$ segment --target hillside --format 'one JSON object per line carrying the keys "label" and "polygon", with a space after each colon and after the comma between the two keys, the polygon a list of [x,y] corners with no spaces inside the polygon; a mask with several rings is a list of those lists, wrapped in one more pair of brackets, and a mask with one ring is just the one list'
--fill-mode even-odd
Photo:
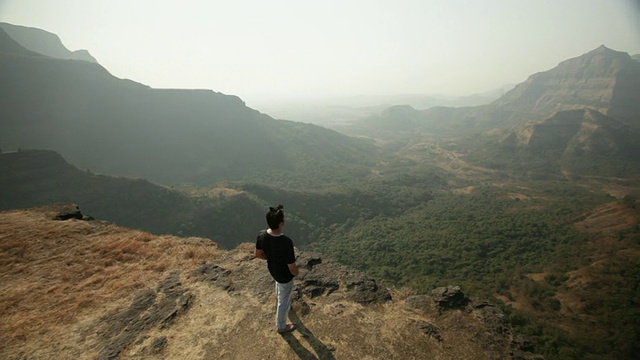
{"label": "hillside", "polygon": [[222,251],[210,240],[199,238],[160,237],[92,220],[54,220],[55,216],[76,211],[68,204],[41,208],[0,213],[0,274],[3,280],[0,295],[0,352],[9,358],[75,359],[125,359],[142,357],[152,359],[254,359],[259,358],[282,359],[296,358],[353,359],[405,358],[456,359],[535,358],[521,348],[528,348],[527,342],[512,332],[500,311],[488,302],[470,301],[455,287],[438,289],[428,296],[417,296],[401,291],[389,292],[371,279],[313,253],[299,253],[298,262],[303,269],[297,279],[292,317],[300,329],[282,337],[272,330],[275,297],[265,263],[252,257],[253,244],[244,244],[231,251]]}
{"label": "hillside", "polygon": [[40,29],[29,27],[15,25],[7,23],[0,23],[0,28],[4,30],[11,38],[26,48],[36,53],[55,58],[86,61],[90,62],[97,63],[96,59],[86,50],[81,50],[71,51],[66,48],[58,36],[52,33]]}
{"label": "hillside", "polygon": [[590,108],[620,120],[631,126],[639,127],[637,114],[640,114],[640,63],[633,59],[626,53],[615,51],[602,46],[580,56],[563,61],[555,68],[532,75],[524,82],[518,85],[490,104],[482,106],[453,108],[449,107],[437,107],[425,110],[417,110],[405,107],[390,109],[376,116],[358,122],[348,130],[350,134],[364,134],[383,138],[398,125],[399,131],[405,131],[410,135],[416,132],[444,135],[467,135],[505,126],[514,126],[524,122],[550,116],[559,111]]}
{"label": "hillside", "polygon": [[475,163],[495,169],[525,171],[534,176],[585,175],[589,176],[632,177],[640,175],[640,144],[636,141],[640,136],[640,129],[591,109],[563,110],[543,119],[531,121],[510,128],[488,132],[469,145],[466,158]]}
{"label": "hillside", "polygon": [[613,117],[629,121],[635,126],[639,126],[636,116],[640,111],[640,63],[634,60],[626,53],[612,50],[604,46],[600,47],[578,57],[566,60],[551,70],[535,74],[499,99],[492,104],[504,110],[519,113],[539,115],[549,115],[562,110],[591,108]]}
{"label": "hillside", "polygon": [[238,179],[250,179],[321,186],[342,181],[344,179],[325,176],[326,172],[348,167],[352,170],[342,176],[350,179],[368,176],[368,167],[375,162],[376,150],[370,142],[353,138],[314,125],[275,120],[248,107],[237,97],[206,90],[187,90],[153,89],[138,83],[113,77],[106,69],[95,63],[51,58],[15,50],[23,47],[4,36],[0,50],[0,148],[4,150],[31,149],[55,150],[77,167],[101,173],[141,177],[164,185],[183,184],[210,186],[217,182]]}
{"label": "hillside", "polygon": [[[0,153],[0,211],[67,202],[79,204],[83,210],[99,218],[123,226],[147,231],[156,234],[170,234],[216,238],[221,247],[233,248],[241,242],[253,239],[257,230],[263,225],[264,221],[260,215],[264,206],[244,192],[220,187],[209,189],[208,193],[188,194],[181,191],[152,183],[146,180],[102,175],[80,170],[66,162],[59,154],[51,151],[24,150],[12,153]],[[255,214],[255,216],[241,216],[237,214]]]}

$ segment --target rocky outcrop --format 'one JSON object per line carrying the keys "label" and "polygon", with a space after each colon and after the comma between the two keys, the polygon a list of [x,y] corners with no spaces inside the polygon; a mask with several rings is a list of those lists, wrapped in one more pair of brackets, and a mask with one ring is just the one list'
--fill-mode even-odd
{"label": "rocky outcrop", "polygon": [[225,290],[229,291],[233,290],[230,277],[231,274],[231,270],[226,270],[219,266],[211,263],[202,263],[196,270],[192,272],[192,276],[194,276],[201,280],[213,285],[221,287]]}
{"label": "rocky outcrop", "polygon": [[298,295],[298,299],[311,298],[329,295],[340,290],[341,296],[361,304],[383,303],[392,299],[388,289],[379,286],[375,280],[366,276],[362,273],[322,258],[319,254],[308,252],[300,252],[297,262],[301,268],[301,270],[295,290]]}
{"label": "rocky outcrop", "polygon": [[469,304],[469,299],[461,290],[459,286],[448,286],[434,289],[431,294],[434,302],[439,310],[461,309],[465,307]]}
{"label": "rocky outcrop", "polygon": [[41,207],[40,209],[45,212],[48,213],[51,219],[59,221],[64,221],[72,219],[89,221],[95,219],[91,216],[87,215],[83,215],[81,211],[79,205],[74,204],[59,203],[61,204],[54,204]]}
{"label": "rocky outcrop", "polygon": [[[405,309],[419,313],[426,314],[435,312],[441,317],[452,318],[453,326],[464,328],[468,326],[454,314],[466,313],[478,320],[482,324],[484,331],[473,331],[473,340],[481,343],[493,352],[500,354],[501,358],[537,360],[543,359],[543,357],[533,353],[534,349],[531,343],[523,337],[514,332],[506,316],[500,308],[493,304],[486,301],[470,299],[459,286],[449,286],[436,288],[429,294],[409,296],[405,301]],[[417,324],[418,328],[427,336],[439,342],[447,341],[442,328],[429,321],[424,321]]]}
{"label": "rocky outcrop", "polygon": [[74,218],[74,219],[78,219],[82,220],[83,216],[78,206],[73,207],[75,208],[66,209],[57,214],[54,219],[57,220],[62,220],[62,221]]}
{"label": "rocky outcrop", "polygon": [[[108,345],[99,353],[98,359],[105,360],[119,358],[121,352],[136,341],[142,342],[149,338],[145,334],[154,328],[163,329],[171,325],[175,318],[180,314],[186,312],[189,308],[194,296],[186,289],[182,287],[179,272],[173,272],[153,290],[145,290],[138,293],[128,309],[108,316],[101,320],[102,330],[97,331],[99,335],[104,338]],[[166,345],[167,341],[166,337],[162,336],[153,340],[150,346],[152,352],[160,352]]]}

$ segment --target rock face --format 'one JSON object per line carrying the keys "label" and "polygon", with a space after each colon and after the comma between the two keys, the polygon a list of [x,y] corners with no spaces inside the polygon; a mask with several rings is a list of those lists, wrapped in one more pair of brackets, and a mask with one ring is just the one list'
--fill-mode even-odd
{"label": "rock face", "polygon": [[463,308],[469,304],[469,299],[461,290],[459,286],[449,286],[437,288],[432,291],[432,296],[434,301],[437,305],[438,309],[443,310],[455,309],[459,309]]}
{"label": "rock face", "polygon": [[561,62],[558,66],[548,71],[534,74],[491,105],[502,110],[536,118],[547,116],[563,110],[590,108],[611,116],[635,122],[640,126],[636,117],[640,112],[640,63],[634,60],[626,53],[615,51],[600,45],[600,47],[578,57]]}
{"label": "rock face", "polygon": [[62,220],[62,221],[74,218],[75,219],[82,219],[83,217],[78,205],[72,205],[65,209],[61,209],[61,211],[56,215],[54,219],[57,220]]}
{"label": "rock face", "polygon": [[[148,290],[138,293],[128,309],[109,315],[103,319],[104,328],[97,331],[108,345],[98,354],[98,359],[105,360],[116,359],[120,357],[121,352],[137,340],[144,340],[144,334],[153,328],[158,327],[162,329],[170,325],[179,314],[186,312],[191,304],[192,294],[182,287],[179,272],[174,272],[159,284],[155,290]],[[157,352],[161,351],[167,343],[166,336],[153,339],[151,346],[152,351]]]}
{"label": "rock face", "polygon": [[[456,315],[463,313],[469,314],[483,324],[485,331],[473,332],[473,340],[483,344],[495,351],[501,352],[499,358],[523,359],[543,359],[543,357],[532,353],[533,349],[531,343],[521,336],[514,333],[504,313],[495,305],[485,301],[471,299],[463,292],[459,286],[448,286],[434,289],[430,295],[417,295],[408,297],[405,301],[405,307],[409,310],[427,314],[436,311],[441,318],[451,318],[456,326],[465,327],[469,325],[459,321]],[[448,340],[444,334],[442,328],[429,321],[419,322],[419,328],[424,334],[440,342]]]}
{"label": "rock face", "polygon": [[320,254],[308,252],[302,252],[298,257],[297,262],[302,269],[298,277],[299,281],[295,289],[298,295],[298,299],[302,300],[306,297],[311,299],[320,296],[327,296],[339,290],[343,291],[345,297],[355,302],[366,305],[366,304],[383,303],[392,299],[388,290],[379,286],[374,279],[368,277],[363,274],[328,260],[322,258]]}

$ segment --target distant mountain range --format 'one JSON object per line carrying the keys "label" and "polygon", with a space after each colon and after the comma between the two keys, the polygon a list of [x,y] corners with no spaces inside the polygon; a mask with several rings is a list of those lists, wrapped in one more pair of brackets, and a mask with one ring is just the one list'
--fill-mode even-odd
{"label": "distant mountain range", "polygon": [[[319,126],[275,119],[248,107],[240,98],[207,90],[159,90],[131,81],[116,78],[96,62],[69,60],[70,54],[55,35],[39,30],[4,24],[0,29],[0,148],[4,150],[29,149],[45,149],[57,151],[73,165],[96,172],[140,177],[164,184],[189,184],[207,187],[220,181],[241,180],[272,182],[294,186],[325,187],[370,176],[381,152],[372,141],[348,136]],[[561,153],[565,163],[577,164],[567,159],[584,158],[583,167],[571,166],[574,170],[596,169],[587,163],[600,150],[602,156],[614,156],[617,164],[625,159],[636,162],[634,141],[629,140],[640,127],[640,63],[627,54],[601,46],[583,55],[564,61],[553,69],[535,74],[487,106],[437,107],[419,111],[407,105],[390,106],[377,116],[364,119],[345,130],[348,134],[378,137],[423,133],[439,136],[460,136],[476,134],[499,128],[521,139],[522,126],[534,126],[537,140],[545,128],[581,128],[570,139],[549,137],[545,143],[555,149],[564,148]],[[529,143],[512,142],[513,136],[507,135],[497,143],[532,154],[538,140]],[[510,153],[493,154],[495,146],[474,149],[473,154],[492,154],[494,165]],[[521,153],[517,159],[541,162],[541,155],[523,157]],[[617,174],[622,165],[611,168],[610,174]],[[572,110],[590,110],[586,112],[561,114]],[[549,145],[550,138],[561,142]],[[546,124],[526,125],[538,121]],[[587,132],[594,125],[597,130]]]}
{"label": "distant mountain range", "polygon": [[[299,180],[318,185],[340,180],[325,176],[327,169],[350,166],[357,175],[357,166],[371,162],[376,149],[369,141],[352,138],[318,126],[277,120],[248,107],[237,97],[206,90],[159,90],[131,81],[116,78],[97,63],[56,58],[41,55],[25,48],[0,28],[0,148],[4,150],[26,149],[30,148],[56,150],[73,164],[96,172],[141,177],[164,184],[187,183],[207,186],[223,180],[252,178],[267,181],[289,181],[297,175],[288,173],[304,174]],[[30,30],[15,38],[22,39],[34,31]],[[17,34],[24,28],[9,27]]]}
{"label": "distant mountain range", "polygon": [[626,53],[615,51],[600,45],[600,47],[578,57],[564,61],[551,70],[535,74],[490,104],[482,106],[457,108],[439,107],[423,110],[417,110],[408,106],[394,106],[377,116],[363,120],[354,126],[350,133],[365,132],[372,134],[382,131],[397,130],[413,132],[418,131],[435,134],[448,135],[477,133],[498,127],[513,126],[527,121],[545,118],[559,111],[588,108],[596,110],[634,127],[640,127],[640,63],[634,60]]}

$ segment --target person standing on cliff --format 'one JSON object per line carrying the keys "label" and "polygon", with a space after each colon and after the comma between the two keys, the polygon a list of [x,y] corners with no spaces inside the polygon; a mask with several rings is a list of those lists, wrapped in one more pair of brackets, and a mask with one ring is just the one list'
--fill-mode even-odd
{"label": "person standing on cliff", "polygon": [[286,322],[291,305],[291,299],[294,278],[298,273],[298,268],[295,262],[295,257],[293,243],[291,239],[282,233],[282,229],[285,223],[283,209],[283,205],[278,205],[276,208],[270,207],[266,215],[268,229],[260,231],[257,237],[256,243],[255,256],[260,259],[267,260],[268,270],[275,281],[277,298],[276,329],[278,333],[285,333],[295,330],[296,324]]}

